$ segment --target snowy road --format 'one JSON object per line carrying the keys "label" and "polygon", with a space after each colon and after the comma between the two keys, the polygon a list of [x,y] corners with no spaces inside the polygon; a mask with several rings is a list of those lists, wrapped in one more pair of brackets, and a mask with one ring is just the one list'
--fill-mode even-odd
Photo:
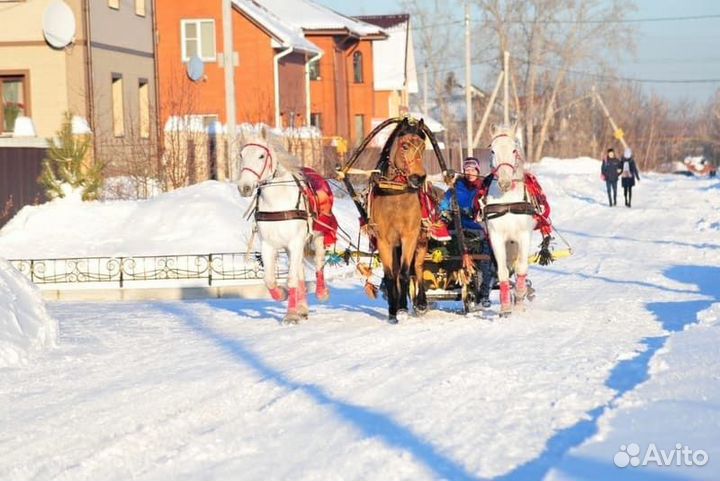
{"label": "snowy road", "polygon": [[[660,441],[683,442],[698,432],[712,462],[688,472],[646,468],[615,468],[612,456],[624,440],[603,445],[611,432],[648,433],[649,424],[633,424],[622,400],[634,397],[632,405],[653,413],[653,400],[672,389],[659,387],[649,400],[640,390],[674,370],[651,367],[655,356],[671,356],[674,337],[703,328],[703,337],[717,339],[720,268],[720,190],[709,182],[656,176],[642,181],[634,209],[606,207],[598,181],[550,167],[542,174],[546,191],[556,193],[555,220],[575,247],[576,256],[530,272],[539,294],[526,312],[498,321],[456,315],[450,306],[397,326],[385,325],[383,304],[367,300],[354,280],[335,280],[331,304],[312,307],[311,320],[297,327],[280,327],[281,307],[270,302],[233,300],[194,302],[49,304],[50,313],[60,321],[60,346],[21,368],[0,370],[0,479],[123,480],[129,479],[338,480],[462,480],[609,479],[718,479],[720,450],[716,434],[720,428],[717,376],[717,356],[710,341],[694,352],[704,368],[693,373],[698,379],[674,395],[682,401],[706,404],[694,416],[681,402],[669,412],[683,412],[696,427],[682,434],[684,423],[655,424]],[[625,415],[630,421],[613,424]],[[690,202],[678,208],[679,198]],[[673,197],[661,195],[672,188]]]}

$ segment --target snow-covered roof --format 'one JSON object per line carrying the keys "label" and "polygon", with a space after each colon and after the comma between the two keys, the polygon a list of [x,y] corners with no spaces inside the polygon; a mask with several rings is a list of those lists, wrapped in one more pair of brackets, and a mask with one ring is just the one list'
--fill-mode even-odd
{"label": "snow-covered roof", "polygon": [[385,32],[380,27],[345,16],[331,9],[308,0],[258,0],[256,1],[279,17],[296,27],[301,28],[305,31],[343,31],[358,37],[386,37]]}
{"label": "snow-covered roof", "polygon": [[313,54],[322,53],[321,49],[305,38],[301,29],[284,21],[272,12],[258,3],[251,0],[233,0],[233,3],[236,8],[244,13],[269,33],[277,43],[276,47],[292,47],[296,50]]}
{"label": "snow-covered roof", "polygon": [[385,40],[373,42],[374,89],[379,91],[390,90],[401,90],[407,87],[409,93],[418,93],[417,77],[412,38],[412,33],[409,29],[410,23],[408,15],[393,15],[391,16],[375,16],[357,17],[362,21],[381,24],[389,37]]}

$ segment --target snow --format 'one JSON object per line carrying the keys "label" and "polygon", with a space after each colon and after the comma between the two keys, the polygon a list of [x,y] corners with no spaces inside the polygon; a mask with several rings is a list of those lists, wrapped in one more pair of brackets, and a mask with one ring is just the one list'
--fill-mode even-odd
{"label": "snow", "polygon": [[296,27],[307,31],[318,30],[345,30],[354,35],[361,37],[372,35],[380,35],[384,33],[382,29],[374,25],[350,18],[326,7],[308,0],[298,0],[292,3],[285,0],[258,0],[258,3],[272,12],[278,17],[286,20]]}
{"label": "snow", "polygon": [[[576,253],[547,267],[534,267],[529,274],[539,294],[526,311],[501,320],[459,315],[455,303],[442,303],[424,317],[393,326],[386,324],[383,300],[366,300],[357,278],[335,276],[330,304],[311,306],[311,318],[295,328],[278,325],[284,306],[270,301],[216,300],[186,302],[50,303],[49,311],[60,323],[59,345],[19,369],[0,369],[0,479],[59,479],[416,480],[500,480],[719,479],[720,473],[718,353],[720,303],[719,276],[720,187],[717,180],[644,173],[634,192],[633,208],[608,207],[597,159],[546,159],[533,167],[552,202],[554,222]],[[16,255],[52,250],[57,253],[167,252],[169,248],[205,252],[242,244],[248,227],[240,218],[245,204],[230,185],[208,182],[142,202],[83,203],[81,209],[58,201],[24,210],[0,232],[0,252]],[[670,450],[678,443],[709,454],[706,466],[617,467],[612,463],[621,446],[633,443]],[[337,213],[342,227],[356,229],[356,214],[346,197],[339,201]],[[78,226],[72,235],[61,231],[73,217]]]}
{"label": "snow", "polygon": [[298,27],[293,27],[287,24],[281,19],[265,8],[255,2],[248,0],[233,0],[234,6],[244,12],[253,19],[269,30],[273,36],[279,39],[282,43],[282,47],[293,47],[296,51],[300,51],[312,54],[317,54],[322,52],[322,50],[304,37],[302,30]]}
{"label": "snow", "polygon": [[0,250],[6,257],[16,259],[59,258],[70,257],[186,254],[200,254],[244,251],[250,235],[250,225],[242,219],[250,200],[240,197],[234,184],[208,181],[187,188],[159,195],[151,199],[134,201],[99,201],[78,203],[73,200],[59,199],[36,206],[25,206],[0,232]]}
{"label": "snow", "polygon": [[10,366],[27,363],[33,355],[54,345],[57,332],[57,325],[55,320],[48,315],[43,301],[37,288],[31,284],[27,278],[16,270],[5,260],[0,257],[0,369]]}

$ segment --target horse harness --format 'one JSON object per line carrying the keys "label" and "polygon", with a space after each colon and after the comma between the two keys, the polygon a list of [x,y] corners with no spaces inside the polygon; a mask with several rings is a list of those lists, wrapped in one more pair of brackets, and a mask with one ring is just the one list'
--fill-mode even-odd
{"label": "horse harness", "polygon": [[[486,204],[487,194],[491,184],[495,178],[497,169],[502,165],[513,165],[511,164],[500,164],[489,174],[484,178],[481,190],[482,210],[482,214],[485,221],[499,218],[507,214],[528,215],[534,216],[539,212],[536,205],[528,199],[528,192],[526,186],[523,187],[524,199],[522,202],[516,202],[497,204]],[[520,179],[514,179],[513,182],[520,181],[525,184],[524,180]]]}
{"label": "horse harness", "polygon": [[[243,167],[242,171],[246,170],[258,177],[258,185],[255,197],[255,205],[250,213],[254,212],[254,218],[256,222],[265,222],[295,220],[303,220],[307,221],[312,217],[309,212],[309,201],[305,199],[306,209],[300,209],[300,204],[305,192],[297,175],[292,174],[292,178],[298,189],[298,198],[295,205],[295,209],[283,211],[259,211],[259,201],[262,188],[268,186],[286,184],[283,182],[273,181],[276,171],[273,167],[273,161],[271,152],[265,145],[252,143],[244,145],[259,147],[265,150],[267,156],[262,169],[259,173],[248,167]],[[262,182],[262,176],[269,166],[273,174],[272,178]]]}
{"label": "horse harness", "polygon": [[272,186],[273,182],[268,182],[258,185],[255,201],[254,216],[256,222],[267,222],[293,220],[303,220],[307,221],[312,218],[309,209],[309,202],[305,198],[305,209],[300,209],[301,201],[305,196],[303,187],[299,178],[293,173],[292,178],[298,189],[298,197],[294,209],[282,211],[259,211],[259,200],[261,193],[262,186]]}

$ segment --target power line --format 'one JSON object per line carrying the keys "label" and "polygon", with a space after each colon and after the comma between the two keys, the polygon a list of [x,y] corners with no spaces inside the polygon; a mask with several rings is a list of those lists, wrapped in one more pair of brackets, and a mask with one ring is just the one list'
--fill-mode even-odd
{"label": "power line", "polygon": [[[658,22],[676,21],[699,20],[720,18],[720,14],[708,14],[706,15],[685,16],[665,17],[629,18],[622,19],[590,20],[545,20],[535,21],[535,23],[548,24],[612,24],[635,23]],[[527,20],[507,20],[506,23],[531,23]]]}
{"label": "power line", "polygon": [[[619,19],[591,20],[531,20],[511,19],[503,20],[503,23],[529,23],[552,24],[614,24],[637,23],[667,22],[674,21],[704,20],[713,19],[720,19],[720,14],[707,14],[705,15],[662,17],[631,18]],[[420,30],[437,27],[454,25],[463,23],[464,19],[448,20],[448,21],[421,25],[411,27],[414,29]],[[487,23],[482,20],[475,20],[471,23],[478,24]]]}
{"label": "power line", "polygon": [[[674,84],[692,84],[715,83],[720,83],[720,78],[700,79],[655,79],[628,77],[610,76],[590,72],[571,69],[564,69],[569,73],[586,76],[605,81],[625,81],[643,83]],[[525,64],[532,64],[541,67],[553,70],[561,70],[559,67],[531,62],[526,59],[516,59]]]}

